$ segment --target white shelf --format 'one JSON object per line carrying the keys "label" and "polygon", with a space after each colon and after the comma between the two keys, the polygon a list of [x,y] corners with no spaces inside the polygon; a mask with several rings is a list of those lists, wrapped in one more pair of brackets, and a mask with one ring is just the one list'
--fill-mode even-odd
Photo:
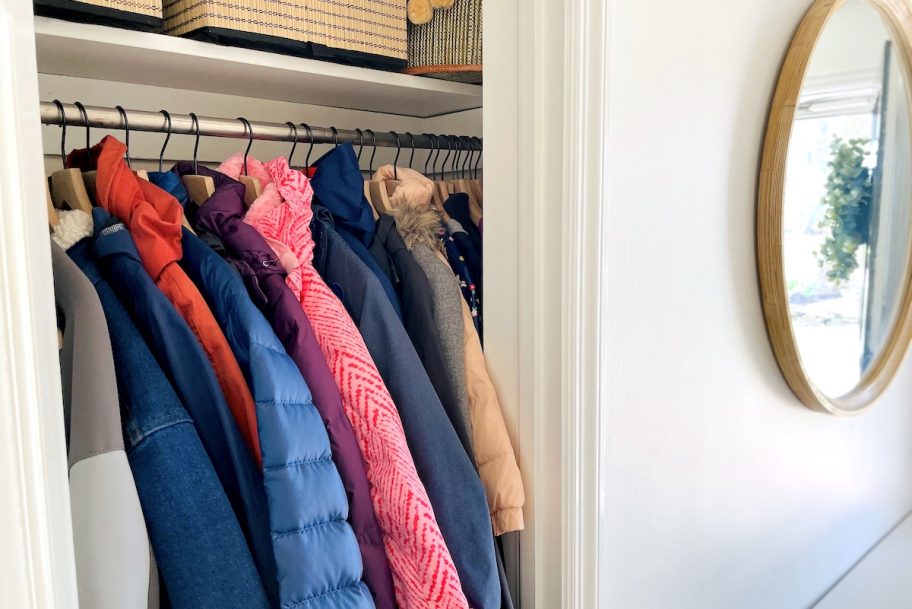
{"label": "white shelf", "polygon": [[482,107],[482,88],[477,86],[368,69],[208,43],[164,35],[36,17],[35,21],[38,68],[41,73],[218,93],[426,118]]}

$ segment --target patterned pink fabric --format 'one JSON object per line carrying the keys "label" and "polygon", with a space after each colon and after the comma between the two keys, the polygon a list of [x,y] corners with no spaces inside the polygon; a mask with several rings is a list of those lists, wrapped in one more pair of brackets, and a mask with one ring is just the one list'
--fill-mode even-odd
{"label": "patterned pink fabric", "polygon": [[[253,203],[245,219],[267,237],[280,242],[294,252],[299,263],[288,275],[287,282],[299,299],[312,325],[322,350],[341,392],[345,410],[352,424],[365,460],[375,510],[384,535],[385,547],[393,574],[397,601],[402,609],[468,609],[468,603],[462,591],[456,570],[437,523],[426,491],[416,471],[395,405],[356,327],[335,294],[328,288],[311,264],[314,244],[310,231],[312,189],[303,173],[289,169],[286,159],[280,158],[266,163],[265,168],[284,200],[268,197]],[[236,164],[228,161],[220,169],[233,177],[237,176]],[[261,165],[248,157],[248,166]]]}

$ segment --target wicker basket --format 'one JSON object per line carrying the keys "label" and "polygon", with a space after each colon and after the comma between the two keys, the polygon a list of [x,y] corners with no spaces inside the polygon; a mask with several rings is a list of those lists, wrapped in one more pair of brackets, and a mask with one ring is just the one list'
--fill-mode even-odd
{"label": "wicker basket", "polygon": [[35,14],[74,21],[94,23],[147,31],[160,30],[163,24],[161,0],[34,0]]}
{"label": "wicker basket", "polygon": [[408,41],[408,73],[477,84],[482,83],[482,0],[456,0],[452,8],[436,10],[432,19],[429,23],[422,25],[409,24]]}
{"label": "wicker basket", "polygon": [[165,33],[232,45],[391,70],[402,70],[407,64],[406,0],[166,0],[164,4]]}

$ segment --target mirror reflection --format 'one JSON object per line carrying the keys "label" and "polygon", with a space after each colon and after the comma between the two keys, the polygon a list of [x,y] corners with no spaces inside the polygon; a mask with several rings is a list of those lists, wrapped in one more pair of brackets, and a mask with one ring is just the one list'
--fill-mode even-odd
{"label": "mirror reflection", "polygon": [[803,366],[810,380],[827,396],[836,397],[852,391],[882,350],[893,328],[905,283],[910,246],[910,200],[912,196],[912,156],[905,66],[880,13],[863,0],[849,0],[831,17],[816,45],[803,81],[790,139],[783,202],[783,243],[784,269],[791,322]]}

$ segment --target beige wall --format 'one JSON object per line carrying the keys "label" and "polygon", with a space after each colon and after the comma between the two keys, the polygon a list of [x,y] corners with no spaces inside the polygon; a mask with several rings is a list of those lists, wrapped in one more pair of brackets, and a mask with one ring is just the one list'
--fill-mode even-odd
{"label": "beige wall", "polygon": [[755,269],[754,230],[756,176],[769,101],[782,57],[809,0],[646,2],[639,0],[612,0],[610,50],[608,295],[609,373],[608,441],[603,472],[605,528],[601,579],[608,606],[629,609],[790,609],[810,606],[912,507],[912,362],[905,362],[897,379],[872,412],[846,420],[809,411],[793,397],[778,370],[765,334]]}

